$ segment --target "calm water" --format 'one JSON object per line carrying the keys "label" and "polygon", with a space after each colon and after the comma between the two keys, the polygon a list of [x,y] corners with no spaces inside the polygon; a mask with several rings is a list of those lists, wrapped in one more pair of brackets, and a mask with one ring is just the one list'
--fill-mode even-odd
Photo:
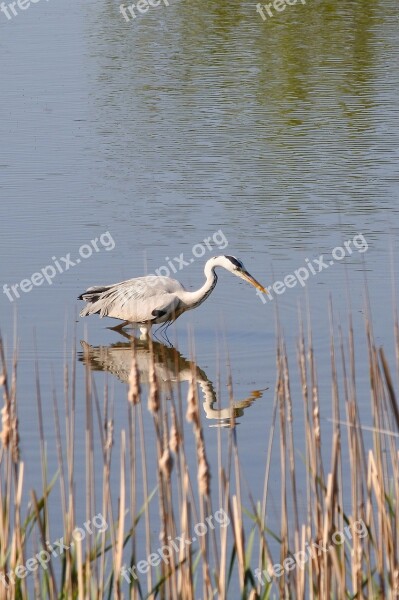
{"label": "calm water", "polygon": [[[306,265],[306,258],[330,257],[332,249],[362,233],[367,243],[367,253],[358,251],[310,278],[307,286],[290,289],[277,298],[294,376],[298,305],[310,303],[324,412],[321,417],[328,435],[331,407],[327,302],[331,294],[338,318],[345,319],[348,294],[351,299],[360,350],[358,380],[365,425],[370,423],[366,356],[362,356],[365,277],[369,285],[377,342],[385,345],[392,362],[391,248],[396,252],[399,223],[398,159],[399,155],[399,42],[397,8],[395,0],[308,1],[306,6],[295,5],[263,22],[253,4],[184,0],[154,9],[127,24],[116,2],[87,0],[83,3],[43,0],[9,20],[0,12],[0,34],[2,97],[0,180],[0,286],[16,284],[69,253],[74,262],[81,246],[106,233],[109,244],[45,284],[10,301],[5,293],[0,294],[0,326],[8,347],[12,348],[13,320],[17,316],[20,354],[19,375],[19,406],[23,457],[28,466],[25,485],[39,487],[37,410],[34,392],[34,334],[36,338],[49,451],[49,472],[56,472],[51,394],[53,383],[62,407],[62,373],[66,344],[69,351],[76,325],[77,350],[85,333],[92,347],[105,347],[125,341],[105,327],[114,324],[94,317],[81,322],[76,297],[90,285],[109,283],[153,271],[182,253],[189,264],[175,274],[188,288],[202,285],[204,261],[216,253],[238,255],[253,275],[267,286]],[[237,429],[243,467],[255,498],[260,498],[275,382],[275,299],[264,304],[250,286],[222,272],[217,287],[203,306],[181,317],[168,333],[173,344],[177,340],[183,363],[190,357],[188,330],[193,330],[197,364],[207,385],[216,386],[221,373],[221,405],[227,406],[226,365],[228,347],[237,399],[251,398]],[[103,349],[100,367],[108,370],[115,406],[115,437],[125,425],[126,408],[123,378],[123,347]],[[218,434],[227,442],[227,430],[205,427],[210,462],[215,466]],[[77,367],[79,414],[84,422],[83,390],[84,370],[79,360]],[[216,234],[217,243],[201,257],[194,257],[193,246]],[[300,437],[303,408],[299,391],[294,389],[295,417]],[[271,521],[279,514],[279,490],[277,482],[270,506]],[[78,476],[84,480],[83,445],[77,447]],[[105,381],[100,371],[94,375],[100,391]],[[153,435],[149,418],[145,418],[149,436]]]}

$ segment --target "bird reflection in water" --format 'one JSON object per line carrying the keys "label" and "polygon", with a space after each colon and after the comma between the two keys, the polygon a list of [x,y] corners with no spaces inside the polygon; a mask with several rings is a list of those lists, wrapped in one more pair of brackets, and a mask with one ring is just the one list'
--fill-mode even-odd
{"label": "bird reflection in water", "polygon": [[[241,417],[246,409],[262,396],[264,390],[252,391],[248,397],[240,401],[235,401],[228,408],[217,408],[217,396],[212,383],[208,378],[206,374],[196,363],[185,358],[176,348],[167,346],[160,342],[152,341],[152,345],[154,357],[155,372],[160,390],[167,395],[173,385],[187,381],[191,381],[193,373],[200,388],[206,418],[215,422],[209,427],[229,427],[237,425],[236,418]],[[121,343],[115,343],[108,346],[92,346],[81,340],[83,351],[79,353],[79,360],[85,364],[89,364],[91,370],[109,372],[114,375],[123,383],[128,383],[132,360],[132,347],[131,342]],[[136,359],[142,385],[148,385],[151,356],[150,340],[135,338]]]}

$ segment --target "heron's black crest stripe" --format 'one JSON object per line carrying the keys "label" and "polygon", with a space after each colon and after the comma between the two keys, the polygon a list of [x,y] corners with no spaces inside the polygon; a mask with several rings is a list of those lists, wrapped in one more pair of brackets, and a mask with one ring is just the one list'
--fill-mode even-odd
{"label": "heron's black crest stripe", "polygon": [[236,267],[241,268],[244,266],[234,257],[229,255],[226,255],[226,258],[230,260]]}

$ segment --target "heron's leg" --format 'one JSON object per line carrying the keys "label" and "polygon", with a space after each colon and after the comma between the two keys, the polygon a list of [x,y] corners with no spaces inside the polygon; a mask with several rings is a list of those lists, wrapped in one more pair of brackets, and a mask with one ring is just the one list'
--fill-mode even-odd
{"label": "heron's leg", "polygon": [[159,331],[161,334],[162,329],[164,325],[163,322],[160,326],[153,330],[153,334],[154,338],[155,339],[159,342],[162,343],[162,339],[157,335]]}
{"label": "heron's leg", "polygon": [[168,328],[172,323],[172,320],[168,320],[164,324],[163,323],[159,329],[160,333],[162,337],[167,343],[170,346],[168,347],[173,347],[173,346],[168,337],[166,332]]}
{"label": "heron's leg", "polygon": [[159,327],[157,330],[153,331],[153,336],[154,340],[155,340],[160,343],[162,344],[162,340],[161,338],[157,336],[157,331],[158,333]]}
{"label": "heron's leg", "polygon": [[168,337],[166,331],[168,327],[165,327],[162,332],[162,336],[164,340],[165,340],[170,348],[173,348],[173,346]]}
{"label": "heron's leg", "polygon": [[154,336],[155,335],[159,332],[161,332],[163,327],[165,326],[165,322],[161,323],[153,332]]}
{"label": "heron's leg", "polygon": [[[173,347],[170,341],[166,335],[165,334],[166,329],[168,328],[172,321],[171,322],[170,320],[163,323],[161,323],[159,327],[153,332],[154,338],[158,340],[161,344],[162,343],[164,339],[170,347]],[[161,337],[158,337],[157,333],[159,333]]]}
{"label": "heron's leg", "polygon": [[113,327],[109,327],[109,329],[115,331],[119,331],[119,332],[123,330],[123,328],[127,326],[127,325],[131,323],[128,321],[123,321],[123,322]]}

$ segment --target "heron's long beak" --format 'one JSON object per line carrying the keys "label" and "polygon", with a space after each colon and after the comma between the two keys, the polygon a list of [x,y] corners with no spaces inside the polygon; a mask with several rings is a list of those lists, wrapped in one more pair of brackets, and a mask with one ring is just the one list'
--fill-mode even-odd
{"label": "heron's long beak", "polygon": [[251,275],[246,271],[241,271],[240,273],[241,277],[247,281],[255,287],[264,293],[269,293],[266,288],[265,288]]}

